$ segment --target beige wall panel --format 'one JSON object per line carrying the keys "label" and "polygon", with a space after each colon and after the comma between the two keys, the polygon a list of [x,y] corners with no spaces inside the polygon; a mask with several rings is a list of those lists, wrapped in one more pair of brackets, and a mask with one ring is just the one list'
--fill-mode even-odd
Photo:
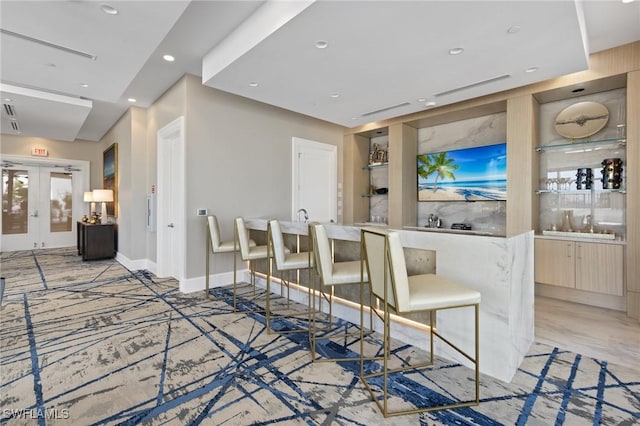
{"label": "beige wall panel", "polygon": [[627,188],[627,235],[626,258],[626,279],[629,301],[629,315],[640,320],[640,271],[640,138],[640,71],[628,73],[627,90],[627,148],[625,169],[627,174],[626,182]]}
{"label": "beige wall panel", "polygon": [[538,105],[531,94],[507,100],[507,219],[506,234],[508,238],[536,228],[537,206],[535,191],[538,179],[538,169],[535,148],[537,141],[537,115]]}
{"label": "beige wall panel", "polygon": [[369,139],[358,135],[345,135],[343,146],[344,173],[343,188],[343,224],[352,224],[358,222],[365,222],[369,216],[369,202],[367,198],[360,196],[366,192],[369,184],[368,173],[361,168],[368,162],[369,144]]}
{"label": "beige wall panel", "polygon": [[416,166],[417,144],[418,135],[416,129],[405,124],[396,124],[389,127],[389,193],[388,197],[389,225],[394,227],[411,226],[417,226],[417,175]]}

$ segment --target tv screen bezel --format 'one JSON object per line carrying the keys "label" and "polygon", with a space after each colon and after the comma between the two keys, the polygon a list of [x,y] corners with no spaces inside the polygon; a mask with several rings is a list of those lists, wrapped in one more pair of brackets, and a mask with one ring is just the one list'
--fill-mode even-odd
{"label": "tv screen bezel", "polygon": [[[506,177],[507,165],[506,142],[457,149],[418,154],[416,158],[417,172],[417,202],[464,201],[470,202],[483,201],[507,201]],[[464,176],[469,172],[465,169],[460,169],[460,163],[457,164],[458,168],[454,169],[452,173],[463,172],[463,180],[454,185],[446,185],[453,180],[439,180],[437,189],[442,191],[439,196],[434,194],[426,199],[421,199],[421,191],[433,190],[434,180],[425,181],[418,173],[421,164],[420,157],[424,155],[435,156],[443,154],[454,161],[462,159],[462,164],[471,165],[466,159],[475,154],[476,157],[482,156],[482,160],[474,160],[475,166],[471,169],[496,161],[497,168],[479,175],[473,181]],[[489,183],[489,186],[475,185],[466,187],[462,185],[466,182],[474,183],[483,182]],[[500,152],[490,155],[483,153],[484,150],[490,154],[497,149]],[[499,185],[504,181],[504,186]],[[429,183],[433,184],[426,187]]]}

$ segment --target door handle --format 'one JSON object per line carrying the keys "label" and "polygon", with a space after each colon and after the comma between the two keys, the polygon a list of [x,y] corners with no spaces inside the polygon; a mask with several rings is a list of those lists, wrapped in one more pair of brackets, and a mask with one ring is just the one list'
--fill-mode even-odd
{"label": "door handle", "polygon": [[38,217],[38,210],[35,210],[33,214],[29,215],[32,217]]}
{"label": "door handle", "polygon": [[171,224],[167,225],[169,228],[174,228],[174,224],[173,223],[169,223]]}

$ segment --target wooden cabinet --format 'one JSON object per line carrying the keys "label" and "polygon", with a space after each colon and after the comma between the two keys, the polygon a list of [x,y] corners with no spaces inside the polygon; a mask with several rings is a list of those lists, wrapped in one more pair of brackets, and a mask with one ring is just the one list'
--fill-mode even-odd
{"label": "wooden cabinet", "polygon": [[618,296],[623,296],[624,285],[623,270],[623,246],[618,244],[611,244],[535,238],[535,281],[540,283]]}
{"label": "wooden cabinet", "polygon": [[535,281],[541,283],[571,288],[575,288],[575,243],[570,241],[566,241],[535,239]]}
{"label": "wooden cabinet", "polygon": [[91,260],[113,258],[116,254],[116,239],[115,224],[90,224],[79,222],[77,224],[77,242],[78,254],[82,256],[83,260]]}

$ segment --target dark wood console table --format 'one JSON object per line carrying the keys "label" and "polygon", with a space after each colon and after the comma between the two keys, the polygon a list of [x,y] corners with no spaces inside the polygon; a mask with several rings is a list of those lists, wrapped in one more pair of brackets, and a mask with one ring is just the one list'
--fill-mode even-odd
{"label": "dark wood console table", "polygon": [[111,223],[105,224],[90,224],[82,222],[77,222],[77,242],[78,254],[82,256],[83,260],[91,260],[113,258],[116,254],[116,239],[115,224]]}

